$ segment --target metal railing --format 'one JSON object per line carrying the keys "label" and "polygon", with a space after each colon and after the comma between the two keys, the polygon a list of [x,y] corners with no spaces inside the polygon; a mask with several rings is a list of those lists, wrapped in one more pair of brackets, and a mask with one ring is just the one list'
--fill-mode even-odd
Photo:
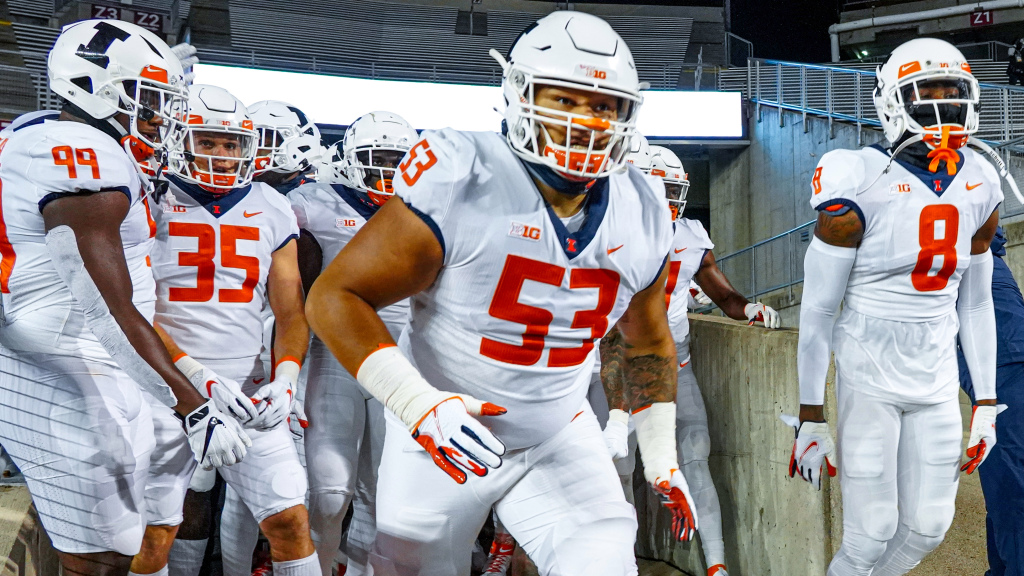
{"label": "metal railing", "polygon": [[726,58],[726,65],[730,67],[735,66],[741,67],[746,66],[748,61],[754,57],[753,43],[748,40],[730,32],[726,32],[724,41]]}
{"label": "metal railing", "polygon": [[793,286],[803,281],[803,256],[810,239],[815,221],[811,221],[787,231],[756,243],[748,247],[717,259],[718,266],[730,280],[736,289],[749,300],[753,301],[765,294],[789,288],[789,300],[794,301]]}

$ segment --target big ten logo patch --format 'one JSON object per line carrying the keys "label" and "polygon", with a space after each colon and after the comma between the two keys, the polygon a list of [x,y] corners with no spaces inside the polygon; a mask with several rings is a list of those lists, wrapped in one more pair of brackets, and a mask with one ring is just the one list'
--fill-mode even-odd
{"label": "big ten logo patch", "polygon": [[541,228],[517,222],[512,222],[508,235],[512,237],[535,241],[539,241],[541,237]]}
{"label": "big ten logo patch", "polygon": [[911,183],[902,182],[904,183],[894,183],[890,184],[889,193],[893,195],[898,194],[907,193],[911,192]]}
{"label": "big ten logo patch", "polygon": [[355,227],[357,224],[356,219],[336,218],[336,228],[342,228]]}

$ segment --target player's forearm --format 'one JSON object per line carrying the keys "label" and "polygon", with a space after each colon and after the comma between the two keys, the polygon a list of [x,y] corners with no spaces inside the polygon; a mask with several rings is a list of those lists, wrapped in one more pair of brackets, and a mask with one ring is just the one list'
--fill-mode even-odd
{"label": "player's forearm", "polygon": [[857,249],[829,245],[815,236],[805,256],[804,296],[801,306],[798,347],[798,376],[800,387],[800,401],[802,406],[817,407],[823,406],[825,383],[832,352],[832,333],[839,305],[843,299]]}
{"label": "player's forearm", "polygon": [[206,402],[206,401],[185,376],[174,365],[171,354],[154,328],[132,307],[134,315],[129,312],[111,312],[115,319],[136,351],[163,379],[171,389],[178,401],[177,405],[172,409],[184,417]]}
{"label": "player's forearm", "polygon": [[[712,300],[723,312],[728,317],[735,320],[748,320],[745,312],[745,308],[749,302],[746,298],[733,289],[724,300],[720,301]],[[729,288],[732,289],[731,285]]]}
{"label": "player's forearm", "polygon": [[991,293],[991,283],[993,271],[993,257],[991,252],[987,250],[981,254],[972,255],[970,264],[961,279],[957,310],[960,323],[959,337],[962,350],[974,385],[975,397],[978,404],[994,404],[996,397],[996,328],[994,306]]}
{"label": "player's forearm", "polygon": [[664,337],[640,344],[625,343],[624,356],[624,395],[629,411],[634,412],[655,403],[675,401],[677,376],[676,350],[670,334]]}
{"label": "player's forearm", "polygon": [[382,345],[395,344],[386,326],[371,305],[357,295],[340,286],[318,281],[311,289],[305,307],[307,320],[313,332],[327,347],[350,374],[357,374],[363,360]]}
{"label": "player's forearm", "polygon": [[600,355],[601,363],[600,376],[607,400],[609,409],[617,409],[629,412],[629,408],[625,395],[624,377],[625,349],[624,340],[621,332],[616,324],[600,341]]}
{"label": "player's forearm", "polygon": [[281,359],[290,357],[296,359],[300,364],[304,361],[308,348],[310,334],[309,327],[303,309],[300,307],[283,316],[275,316],[275,333],[274,350],[276,358]]}
{"label": "player's forearm", "polygon": [[738,320],[747,320],[744,310],[749,301],[732,286],[728,279],[718,267],[710,252],[705,256],[700,268],[694,278],[704,292],[728,317]]}
{"label": "player's forearm", "polygon": [[164,346],[172,358],[175,359],[184,354],[186,354],[176,343],[170,335],[160,326],[154,323],[154,328],[161,340]]}

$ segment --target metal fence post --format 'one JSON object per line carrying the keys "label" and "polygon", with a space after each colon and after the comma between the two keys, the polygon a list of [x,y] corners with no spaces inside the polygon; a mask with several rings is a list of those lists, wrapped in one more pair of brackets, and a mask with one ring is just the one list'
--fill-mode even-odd
{"label": "metal fence post", "polygon": [[861,80],[862,76],[860,73],[856,73],[855,80],[856,115],[857,135],[857,146],[860,147],[862,139],[862,119]]}
{"label": "metal fence post", "polygon": [[755,73],[756,83],[756,104],[757,122],[762,122],[761,109],[761,93],[760,70],[760,63],[759,59],[756,63]]}
{"label": "metal fence post", "polygon": [[807,70],[806,66],[800,66],[800,79],[801,101],[801,110],[804,134],[809,131],[807,121],[807,80],[806,76]]}
{"label": "metal fence post", "polygon": [[779,127],[784,127],[783,101],[783,88],[782,67],[782,63],[777,63],[776,67],[777,97],[777,101],[779,120]]}
{"label": "metal fence post", "polygon": [[834,109],[833,104],[833,71],[830,67],[826,72],[826,109],[828,120],[829,139],[834,139],[833,112]]}

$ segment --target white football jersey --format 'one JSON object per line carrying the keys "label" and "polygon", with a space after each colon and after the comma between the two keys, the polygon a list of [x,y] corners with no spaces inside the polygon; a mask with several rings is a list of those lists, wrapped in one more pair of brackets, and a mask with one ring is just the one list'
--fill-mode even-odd
{"label": "white football jersey", "polygon": [[[366,199],[355,190],[342,184],[310,183],[301,186],[288,195],[297,219],[299,228],[310,233],[321,247],[323,259],[321,273],[329,265],[355,234],[380,207]],[[409,300],[404,300],[377,311],[393,335],[399,335],[407,323],[409,315]]]}
{"label": "white football jersey", "polygon": [[817,210],[850,208],[859,215],[864,225],[863,239],[858,249],[845,297],[846,305],[865,315],[906,322],[928,321],[954,313],[961,275],[970,262],[971,239],[1002,201],[1001,181],[995,168],[977,152],[966,148],[960,150],[961,161],[954,175],[948,174],[944,162],[936,174],[905,163],[898,156],[887,174],[882,174],[889,161],[888,153],[878,145],[857,150],[835,150],[822,157],[813,177],[811,205]]}
{"label": "white football jersey", "polygon": [[445,130],[425,132],[407,154],[394,181],[395,193],[434,231],[444,251],[444,265],[433,285],[412,298],[411,324],[399,343],[430,382],[441,390],[464,393],[508,408],[507,415],[481,419],[511,449],[534,445],[553,435],[576,416],[585,400],[598,341],[623,314],[634,294],[654,284],[663,268],[672,238],[670,216],[661,179],[645,176],[633,167],[598,181],[589,191],[584,224],[572,234],[546,203],[520,161],[499,134]]}
{"label": "white football jersey", "polygon": [[46,248],[42,209],[50,201],[69,195],[90,191],[111,190],[125,193],[131,207],[121,226],[121,237],[134,288],[133,301],[140,310],[150,309],[154,300],[154,281],[148,258],[152,242],[153,230],[145,195],[149,183],[142,181],[133,162],[114,139],[95,128],[81,123],[56,121],[57,113],[38,115],[0,133],[0,257],[0,290],[3,300],[4,327],[1,331],[5,345],[14,350],[35,350],[59,354],[86,355],[100,361],[112,362],[85,324],[84,315],[54,267]]}
{"label": "white football jersey", "polygon": [[219,196],[169,175],[170,185],[153,210],[157,226],[153,263],[157,284],[156,321],[186,353],[200,357],[215,357],[225,359],[257,357],[262,349],[263,324],[260,316],[267,297],[267,280],[274,252],[298,236],[298,228],[288,200],[268,185],[256,182]]}
{"label": "white football jersey", "polygon": [[[705,255],[714,246],[702,224],[696,220],[680,218],[674,222],[674,232],[672,249],[669,255],[670,261],[669,276],[666,285],[666,298],[669,322],[676,343],[687,342],[689,335],[689,327],[687,313],[687,305],[689,298],[690,283],[698,270]],[[677,358],[681,365],[689,361],[689,352],[685,357]],[[683,348],[688,351],[688,347]]]}
{"label": "white football jersey", "polygon": [[984,157],[970,149],[959,150],[961,160],[952,176],[944,165],[935,173],[902,162],[898,156],[888,173],[883,174],[890,157],[884,149],[875,146],[858,150],[836,150],[823,156],[812,180],[812,207],[827,211],[855,210],[864,225],[864,236],[857,251],[845,295],[845,305],[833,333],[838,382],[872,395],[910,402],[931,403],[955,398],[958,391],[956,338],[959,327],[956,305],[960,280],[971,259],[971,239],[1003,200],[998,173]]}

